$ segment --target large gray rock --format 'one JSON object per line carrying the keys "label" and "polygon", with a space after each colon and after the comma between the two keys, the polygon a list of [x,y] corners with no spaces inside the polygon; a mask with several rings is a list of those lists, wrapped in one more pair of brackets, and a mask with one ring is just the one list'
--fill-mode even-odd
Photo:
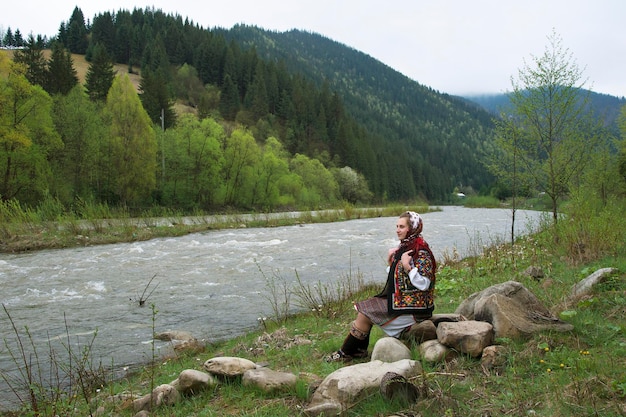
{"label": "large gray rock", "polygon": [[393,337],[383,337],[376,342],[371,355],[371,360],[379,360],[383,362],[395,362],[404,359],[411,359],[411,352],[405,344],[399,340]]}
{"label": "large gray rock", "polygon": [[411,326],[409,330],[402,334],[402,339],[413,343],[420,344],[425,341],[429,340],[433,340],[437,338],[436,331],[436,325],[430,320],[425,320]]}
{"label": "large gray rock", "polygon": [[462,353],[467,354],[473,357],[480,357],[484,348],[492,344],[493,338],[493,326],[486,322],[471,320],[466,321],[441,323],[437,328],[438,341],[442,344]]}
{"label": "large gray rock", "polygon": [[379,390],[383,376],[388,372],[393,372],[408,379],[421,374],[421,364],[416,361],[406,359],[391,363],[387,363],[377,360],[344,367],[337,370],[330,374],[325,378],[312,396],[310,404],[304,411],[307,416],[335,416],[342,413],[360,400]]}
{"label": "large gray rock", "polygon": [[508,338],[512,339],[529,337],[535,333],[547,330],[566,331],[572,330],[573,326],[555,317],[548,311],[535,305],[523,304],[516,300],[504,296],[500,294],[493,294],[478,301],[475,307],[475,316],[476,320],[482,320],[492,324],[494,329],[495,338]]}
{"label": "large gray rock", "polygon": [[494,285],[472,295],[462,302],[455,312],[470,319],[489,322],[494,326],[495,337],[506,337],[511,338],[524,337],[537,332],[547,330],[567,331],[572,330],[573,326],[558,319],[527,289],[521,283],[514,281],[508,281],[501,284]]}
{"label": "large gray rock", "polygon": [[198,370],[188,369],[182,371],[177,378],[169,384],[175,388],[182,394],[186,395],[191,394],[196,394],[206,389],[217,385],[217,381],[209,374]]}
{"label": "large gray rock", "polygon": [[243,374],[242,381],[242,385],[247,386],[254,386],[266,392],[278,391],[295,387],[297,379],[296,375],[291,373],[275,371],[268,368],[257,368],[248,370]]}
{"label": "large gray rock", "polygon": [[241,376],[248,370],[254,369],[258,366],[253,362],[247,359],[236,357],[215,357],[206,361],[203,365],[204,369],[213,375],[229,378]]}

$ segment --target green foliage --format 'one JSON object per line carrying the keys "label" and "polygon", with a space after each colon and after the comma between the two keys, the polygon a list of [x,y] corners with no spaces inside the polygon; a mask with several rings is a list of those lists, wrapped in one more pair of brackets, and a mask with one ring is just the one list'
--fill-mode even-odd
{"label": "green foliage", "polygon": [[161,186],[162,194],[160,204],[172,207],[182,207],[188,209],[197,207],[205,210],[209,210],[222,204],[224,200],[224,181],[221,176],[221,172],[224,162],[223,143],[225,139],[225,134],[222,127],[213,120],[208,118],[201,121],[190,115],[182,117],[177,126],[159,134],[164,171],[160,176],[162,180]]}
{"label": "green foliage", "polygon": [[588,193],[575,193],[564,209],[565,216],[556,228],[554,233],[558,236],[559,244],[570,261],[577,264],[607,256],[613,256],[623,249],[624,242],[626,242],[626,208],[621,200],[613,198],[607,202],[599,196]]}
{"label": "green foliage", "polygon": [[351,168],[346,166],[340,169],[336,169],[332,171],[339,188],[339,192],[342,198],[348,202],[355,204],[356,203],[362,203],[366,204],[372,201],[373,196],[363,175],[357,172]]}
{"label": "green foliage", "polygon": [[296,154],[290,162],[290,167],[293,172],[302,178],[303,184],[298,201],[306,207],[312,209],[317,209],[323,201],[335,202],[338,197],[338,184],[331,172],[324,167],[319,160],[310,158],[301,154]]}
{"label": "green foliage", "polygon": [[13,64],[8,78],[0,78],[0,108],[4,109],[0,114],[0,131],[2,140],[0,142],[0,170],[3,174],[0,180],[0,198],[7,200],[16,198],[25,203],[36,203],[46,190],[51,173],[47,157],[49,153],[62,146],[58,133],[55,131],[51,116],[52,99],[41,87],[31,85],[24,75],[23,65]]}
{"label": "green foliage", "polygon": [[60,135],[64,146],[50,154],[50,160],[55,174],[50,182],[50,189],[67,207],[71,204],[75,197],[90,198],[103,178],[102,168],[99,164],[106,131],[99,108],[88,98],[81,86],[75,86],[66,96],[60,95],[56,96],[52,115],[56,130]]}
{"label": "green foliage", "polygon": [[24,65],[26,69],[25,75],[29,82],[34,85],[44,86],[47,79],[47,62],[43,53],[43,46],[38,44],[32,35],[30,35],[24,48],[15,51],[13,59],[15,63],[19,63]]}
{"label": "green foliage", "polygon": [[124,75],[115,79],[107,97],[106,113],[110,120],[110,138],[108,138],[108,176],[111,180],[111,192],[118,197],[122,205],[145,203],[156,184],[156,160],[157,146],[154,129],[128,76]]}
{"label": "green foliage", "polygon": [[[210,31],[154,8],[99,13],[88,27],[80,9],[75,8],[69,22],[60,25],[58,40],[74,53],[87,41],[90,64],[86,85],[92,99],[104,96],[111,74],[107,54],[113,62],[128,64],[130,72],[141,66],[141,104],[154,124],[173,130],[179,122],[181,103],[200,118],[221,124],[224,133],[218,151],[213,140],[203,142],[204,132],[191,134],[189,121],[184,121],[185,136],[199,147],[205,142],[210,148],[179,148],[184,141],[176,132],[158,132],[154,177],[160,181],[136,184],[142,195],[132,197],[139,211],[151,204],[192,211],[200,208],[210,210],[238,209],[269,210],[324,207],[344,201],[350,204],[413,200],[418,197],[434,202],[453,202],[452,189],[487,190],[493,178],[479,162],[492,147],[492,121],[488,114],[458,98],[447,96],[420,85],[359,52],[318,35],[297,31],[278,33],[245,26]],[[40,191],[24,193],[35,205],[46,189],[67,205],[75,195],[109,205],[122,204],[130,190],[121,193],[113,160],[118,158],[104,129],[112,126],[99,107],[88,107],[84,110],[97,114],[84,120],[105,120],[95,131],[77,131],[78,116],[65,128],[57,117],[55,130],[62,135],[65,151],[47,155],[38,168],[50,164],[50,175],[31,177]],[[611,173],[602,175],[601,165],[620,166],[615,160],[594,156],[595,175],[585,175],[585,183],[599,184],[596,191],[609,196],[620,192]],[[257,158],[239,168],[229,160],[241,129],[253,138],[244,145],[256,150]],[[40,40],[30,39],[26,50],[32,78],[47,64],[42,60]],[[497,196],[511,196],[512,182],[502,178]],[[86,135],[93,133],[101,146],[80,148]],[[525,180],[514,185],[526,196],[537,194]],[[59,68],[72,69],[66,56],[57,45]],[[280,156],[265,144],[271,136],[283,147]],[[313,160],[312,167],[298,163],[298,154]],[[92,163],[94,169],[86,175],[84,168]],[[505,154],[497,155],[500,161],[508,161]],[[568,180],[566,187],[580,187]],[[510,172],[510,164],[499,172]],[[318,170],[322,179],[314,179]]]}
{"label": "green foliage", "polygon": [[618,171],[624,182],[626,182],[626,105],[622,106],[618,120],[618,123],[621,136],[621,148],[619,152]]}

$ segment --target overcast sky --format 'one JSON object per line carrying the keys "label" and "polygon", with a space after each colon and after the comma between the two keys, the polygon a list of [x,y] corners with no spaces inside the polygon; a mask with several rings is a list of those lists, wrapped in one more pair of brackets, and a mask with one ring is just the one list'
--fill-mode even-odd
{"label": "overcast sky", "polygon": [[533,56],[542,55],[553,30],[559,35],[582,71],[585,87],[597,92],[621,97],[626,95],[626,0],[377,0],[222,0],[218,1],[180,0],[175,1],[155,0],[144,2],[137,0],[22,0],[3,6],[0,15],[0,28],[3,34],[8,27],[20,30],[25,38],[29,33],[55,36],[61,22],[68,22],[75,6],[80,7],[87,21],[100,12],[152,7],[173,14],[178,14],[208,29],[218,27],[229,28],[238,23],[253,25],[269,30],[284,31],[295,28],[315,32],[368,54],[416,81],[439,91],[451,94],[500,93],[511,90],[511,76],[516,77],[525,60],[530,64]]}

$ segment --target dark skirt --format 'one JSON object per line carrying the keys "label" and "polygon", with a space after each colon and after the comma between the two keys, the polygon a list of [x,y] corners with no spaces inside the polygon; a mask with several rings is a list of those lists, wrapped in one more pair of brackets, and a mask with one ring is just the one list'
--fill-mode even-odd
{"label": "dark skirt", "polygon": [[389,314],[388,311],[387,298],[373,297],[368,299],[355,303],[356,310],[369,318],[376,325],[382,326],[395,319],[398,316]]}

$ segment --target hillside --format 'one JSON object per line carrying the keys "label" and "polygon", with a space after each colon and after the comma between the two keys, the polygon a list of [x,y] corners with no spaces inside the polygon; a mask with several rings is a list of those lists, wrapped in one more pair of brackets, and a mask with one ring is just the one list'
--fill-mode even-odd
{"label": "hillside", "polygon": [[418,167],[414,175],[422,181],[430,175],[436,175],[438,179],[436,187],[442,192],[433,195],[444,200],[453,187],[470,187],[477,189],[490,186],[491,178],[481,162],[485,145],[490,142],[492,122],[490,113],[459,98],[438,92],[411,79],[368,55],[318,34],[296,30],[285,32],[273,32],[250,26],[238,25],[229,30],[218,31],[228,39],[255,50],[260,56],[268,60],[284,62],[287,68],[294,72],[302,73],[320,85],[326,83],[340,94],[348,110],[368,131],[380,138],[381,145],[405,151]]}

